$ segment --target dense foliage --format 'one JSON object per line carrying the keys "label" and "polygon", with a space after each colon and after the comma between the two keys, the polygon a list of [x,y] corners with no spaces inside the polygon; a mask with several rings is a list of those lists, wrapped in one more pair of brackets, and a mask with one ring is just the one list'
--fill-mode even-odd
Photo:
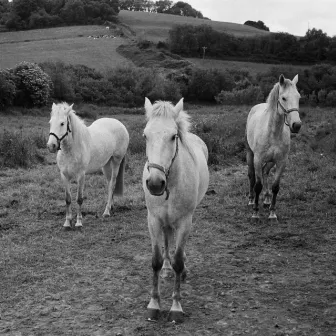
{"label": "dense foliage", "polygon": [[201,12],[196,10],[189,4],[185,2],[181,1],[174,3],[173,1],[167,0],[154,1],[148,0],[119,0],[120,5],[120,9],[134,11],[143,11],[157,13],[171,14],[175,15],[184,16],[188,16],[198,18],[204,18]]}
{"label": "dense foliage", "polygon": [[13,105],[30,107],[37,106],[43,106],[47,104],[51,96],[53,85],[49,75],[44,72],[37,64],[26,62],[22,62],[13,69],[0,71],[0,107],[7,107]]}
{"label": "dense foliage", "polygon": [[267,31],[269,31],[269,28],[265,25],[263,21],[255,21],[249,20],[245,22],[244,25],[248,25],[253,27],[259,29]]}
{"label": "dense foliage", "polygon": [[0,13],[7,18],[5,22],[7,28],[16,30],[40,28],[67,25],[102,24],[112,22],[116,22],[119,11],[119,0],[32,0],[13,0],[10,6],[6,8],[7,12]]}
{"label": "dense foliage", "polygon": [[327,61],[336,62],[336,37],[329,37],[321,30],[314,29],[308,30],[304,37],[299,38],[287,33],[280,33],[268,34],[264,36],[246,37],[238,37],[225,33],[216,31],[210,25],[201,25],[197,26],[189,25],[178,25],[169,31],[169,44],[171,52],[190,57],[198,57],[203,56],[203,48],[206,47],[206,57],[225,59],[235,59],[274,63],[310,64]]}

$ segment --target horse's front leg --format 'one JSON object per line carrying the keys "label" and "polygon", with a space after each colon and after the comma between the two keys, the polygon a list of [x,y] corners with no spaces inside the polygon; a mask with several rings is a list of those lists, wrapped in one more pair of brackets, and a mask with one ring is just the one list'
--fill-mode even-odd
{"label": "horse's front leg", "polygon": [[192,217],[190,216],[178,223],[176,237],[176,248],[173,262],[172,266],[175,272],[175,279],[173,295],[172,294],[173,302],[170,310],[169,317],[169,321],[177,323],[183,322],[184,316],[183,310],[181,304],[181,290],[180,292],[181,281],[185,279],[186,275],[185,262],[185,246],[188,238],[192,223]]}
{"label": "horse's front leg", "polygon": [[65,188],[65,192],[66,212],[66,218],[63,227],[66,229],[71,229],[71,222],[72,218],[71,207],[71,182],[65,175],[61,173],[61,178],[63,182]]}
{"label": "horse's front leg", "polygon": [[272,220],[277,220],[277,216],[275,212],[275,208],[277,195],[279,191],[280,187],[280,182],[281,176],[282,176],[286,166],[286,160],[285,160],[279,164],[277,164],[274,181],[272,185],[272,199],[270,207],[270,213],[268,218]]}
{"label": "horse's front leg", "polygon": [[77,200],[78,207],[77,210],[77,220],[75,226],[77,228],[81,228],[82,226],[82,208],[83,198],[85,179],[85,173],[83,173],[78,177],[78,181]]}
{"label": "horse's front leg", "polygon": [[255,194],[254,190],[255,182],[255,177],[254,160],[254,156],[252,151],[248,146],[246,154],[246,158],[248,166],[248,175],[250,188],[249,189],[249,199],[248,204],[249,206],[254,205]]}
{"label": "horse's front leg", "polygon": [[148,215],[148,226],[151,238],[152,246],[152,258],[153,280],[153,284],[150,301],[147,307],[147,320],[154,321],[158,319],[160,314],[160,299],[159,276],[160,272],[163,265],[163,258],[161,252],[161,248],[160,244],[161,240],[161,226],[157,219],[154,219],[152,216]]}
{"label": "horse's front leg", "polygon": [[263,181],[262,164],[260,160],[256,159],[256,157],[255,156],[254,161],[255,172],[256,182],[254,188],[255,195],[254,206],[253,208],[254,212],[251,218],[258,219],[260,218],[259,213],[259,198],[263,187],[262,183]]}
{"label": "horse's front leg", "polygon": [[169,252],[169,244],[171,240],[173,233],[171,228],[169,227],[165,227],[163,230],[164,249],[163,258],[162,277],[163,278],[168,278],[172,273],[172,269],[170,257]]}

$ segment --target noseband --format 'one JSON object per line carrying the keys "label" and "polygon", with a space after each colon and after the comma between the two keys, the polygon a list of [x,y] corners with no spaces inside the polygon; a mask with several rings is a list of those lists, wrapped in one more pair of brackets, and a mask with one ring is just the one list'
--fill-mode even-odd
{"label": "noseband", "polygon": [[279,104],[284,113],[285,114],[284,118],[284,122],[288,127],[289,125],[287,121],[287,117],[290,113],[295,111],[299,112],[299,109],[297,108],[293,108],[288,110],[283,106],[279,100],[278,101],[277,103]]}
{"label": "noseband", "polygon": [[69,125],[70,123],[69,118],[67,118],[67,130],[65,134],[60,138],[55,134],[56,133],[51,132],[48,134],[54,136],[57,140],[58,147],[57,150],[60,150],[61,149],[60,146],[62,140],[70,133],[71,133],[71,130]]}
{"label": "noseband", "polygon": [[155,168],[161,171],[165,174],[166,180],[166,186],[162,193],[157,196],[160,196],[164,194],[164,192],[166,192],[166,196],[165,200],[168,200],[170,193],[168,187],[168,180],[170,172],[170,170],[177,156],[178,152],[178,140],[179,136],[177,134],[176,137],[176,149],[175,154],[168,169],[167,170],[162,166],[155,163],[149,163],[151,162],[147,161],[147,166],[148,172],[150,168]]}

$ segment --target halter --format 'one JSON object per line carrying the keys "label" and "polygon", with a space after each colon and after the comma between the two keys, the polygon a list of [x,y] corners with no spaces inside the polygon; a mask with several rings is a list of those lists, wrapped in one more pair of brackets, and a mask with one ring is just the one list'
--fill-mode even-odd
{"label": "halter", "polygon": [[54,133],[52,132],[49,133],[49,135],[53,135],[57,140],[58,147],[57,150],[61,150],[60,145],[62,140],[70,133],[71,133],[70,125],[69,127],[70,121],[68,117],[67,119],[67,130],[65,134],[60,138]]}
{"label": "halter", "polygon": [[170,193],[168,187],[168,180],[170,172],[170,170],[177,156],[178,152],[178,140],[179,136],[177,134],[176,137],[176,149],[175,154],[168,169],[167,170],[162,166],[155,163],[149,163],[151,162],[147,161],[147,166],[148,172],[150,168],[155,168],[161,171],[165,174],[166,180],[166,186],[162,193],[157,196],[160,196],[164,194],[164,192],[166,192],[166,196],[165,200],[168,200]]}
{"label": "halter", "polygon": [[295,111],[299,112],[299,109],[298,108],[294,108],[287,110],[281,103],[279,99],[277,103],[281,108],[285,114],[284,118],[284,122],[288,127],[289,125],[287,121],[287,117],[290,113]]}

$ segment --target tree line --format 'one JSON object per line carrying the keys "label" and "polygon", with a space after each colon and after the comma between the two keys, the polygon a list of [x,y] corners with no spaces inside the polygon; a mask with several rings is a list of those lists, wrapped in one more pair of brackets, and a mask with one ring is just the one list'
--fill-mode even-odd
{"label": "tree line", "polygon": [[0,0],[0,24],[4,25],[11,30],[20,30],[72,25],[100,24],[104,24],[117,22],[117,16],[120,10],[141,11],[161,13],[199,18],[203,18],[202,14],[187,3],[181,1],[175,2],[168,0],[153,1],[149,0],[14,0],[10,2],[7,0]]}
{"label": "tree line", "polygon": [[195,9],[189,4],[185,2],[181,1],[174,3],[173,1],[167,0],[154,1],[150,0],[119,0],[120,4],[120,9],[122,10],[139,11],[143,11],[157,13],[171,14],[175,15],[184,16],[188,16],[198,18],[204,18],[201,12]]}
{"label": "tree line", "polygon": [[320,29],[309,29],[304,37],[299,38],[287,33],[274,33],[266,36],[244,37],[237,37],[233,35],[216,31],[210,25],[201,25],[197,26],[189,25],[178,25],[169,30],[169,47],[171,52],[187,57],[203,57],[203,50],[206,50],[205,57],[221,59],[226,59],[243,60],[270,63],[313,64],[323,62],[336,62],[336,37],[330,37]]}
{"label": "tree line", "polygon": [[119,11],[119,0],[30,0],[14,0],[9,3],[8,0],[0,0],[0,23],[5,25],[8,29],[19,30],[71,25],[102,24],[106,22],[116,22]]}

